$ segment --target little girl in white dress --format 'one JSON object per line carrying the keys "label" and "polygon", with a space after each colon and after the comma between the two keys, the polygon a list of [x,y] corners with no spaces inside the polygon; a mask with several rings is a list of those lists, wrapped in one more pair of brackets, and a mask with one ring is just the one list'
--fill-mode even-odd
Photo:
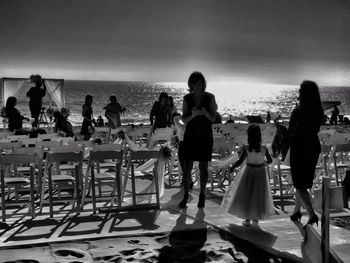
{"label": "little girl in white dress", "polygon": [[225,207],[227,212],[244,219],[243,225],[248,226],[251,224],[251,220],[258,225],[258,220],[266,218],[274,212],[272,196],[270,188],[269,179],[265,167],[265,157],[267,163],[273,162],[266,146],[261,146],[261,134],[260,127],[256,125],[251,125],[248,129],[248,146],[243,145],[242,153],[239,160],[231,167],[231,171],[242,164],[245,159],[246,163],[237,174],[235,179],[231,184],[222,202],[222,206]]}

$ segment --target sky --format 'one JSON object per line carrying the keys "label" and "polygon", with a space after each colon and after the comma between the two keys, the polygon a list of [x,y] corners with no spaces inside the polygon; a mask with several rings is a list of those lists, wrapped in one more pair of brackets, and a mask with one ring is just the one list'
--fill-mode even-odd
{"label": "sky", "polygon": [[350,0],[172,0],[40,0],[0,0],[0,77],[26,77],[37,72],[46,78],[155,81],[186,81],[192,71],[201,71],[210,81],[240,81],[285,84],[298,84],[304,79],[312,79],[323,85],[350,85]]}

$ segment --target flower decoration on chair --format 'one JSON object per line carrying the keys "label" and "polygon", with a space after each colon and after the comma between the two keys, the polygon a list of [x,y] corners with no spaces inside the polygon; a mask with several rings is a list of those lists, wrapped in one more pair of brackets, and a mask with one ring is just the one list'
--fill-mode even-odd
{"label": "flower decoration on chair", "polygon": [[166,144],[164,145],[162,145],[160,151],[162,155],[165,159],[169,159],[172,155],[172,151],[170,147]]}

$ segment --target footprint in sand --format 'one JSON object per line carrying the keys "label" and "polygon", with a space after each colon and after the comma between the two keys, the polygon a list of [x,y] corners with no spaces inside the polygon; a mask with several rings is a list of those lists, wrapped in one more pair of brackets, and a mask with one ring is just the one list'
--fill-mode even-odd
{"label": "footprint in sand", "polygon": [[141,246],[148,246],[148,244],[140,243],[142,241],[138,240],[130,240],[126,242],[130,243],[129,244]]}
{"label": "footprint in sand", "polygon": [[102,257],[100,257],[94,258],[94,263],[95,261],[97,262],[101,261],[105,262],[109,262],[118,263],[123,261],[122,257],[118,254],[119,255],[113,255]]}
{"label": "footprint in sand", "polygon": [[63,250],[58,250],[54,252],[55,255],[63,257],[70,257],[68,256],[79,258],[84,258],[85,256],[84,252],[83,251],[73,250],[65,249],[61,249]]}
{"label": "footprint in sand", "polygon": [[134,255],[138,252],[140,251],[140,252],[144,251],[144,249],[136,248],[137,249],[125,250],[118,252],[124,256],[129,256]]}
{"label": "footprint in sand", "polygon": [[39,261],[30,259],[24,259],[22,260],[8,261],[2,263],[40,263]]}

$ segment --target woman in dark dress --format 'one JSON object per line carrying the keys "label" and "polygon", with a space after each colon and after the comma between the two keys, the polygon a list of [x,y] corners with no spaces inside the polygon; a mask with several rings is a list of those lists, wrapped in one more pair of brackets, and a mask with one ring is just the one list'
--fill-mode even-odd
{"label": "woman in dark dress", "polygon": [[84,135],[84,140],[89,140],[91,136],[91,131],[90,133],[89,128],[93,123],[93,111],[92,107],[93,97],[90,95],[86,95],[85,102],[82,108],[82,112],[83,120],[82,126],[80,134],[83,135]]}
{"label": "woman in dark dress", "polygon": [[308,191],[312,186],[315,173],[315,169],[321,149],[320,143],[318,135],[324,114],[322,109],[319,91],[317,84],[311,81],[303,81],[300,87],[299,94],[299,104],[293,111],[289,122],[290,146],[290,157],[291,173],[294,187],[296,188],[296,203],[293,214],[290,217],[292,221],[300,220],[302,215],[300,211],[301,205],[306,209],[309,217],[307,224],[319,223],[313,207],[311,197]]}
{"label": "woman in dark dress", "polygon": [[213,141],[212,124],[215,120],[217,107],[214,95],[205,91],[206,87],[206,82],[204,76],[199,72],[193,72],[188,79],[188,84],[190,93],[184,96],[183,101],[183,111],[182,120],[186,125],[186,129],[184,135],[184,169],[183,173],[184,179],[184,195],[183,200],[179,203],[179,207],[182,208],[186,207],[189,195],[189,188],[192,170],[194,161],[199,161],[200,179],[200,193],[198,207],[204,207],[205,203],[205,190],[208,179],[208,162],[211,161],[212,155]]}
{"label": "woman in dark dress", "polygon": [[29,120],[29,119],[21,115],[20,113],[15,106],[16,106],[17,102],[17,100],[16,98],[11,96],[7,99],[6,104],[5,111],[6,109],[6,116],[8,119],[8,123],[9,131],[14,132],[22,129],[23,120]]}

